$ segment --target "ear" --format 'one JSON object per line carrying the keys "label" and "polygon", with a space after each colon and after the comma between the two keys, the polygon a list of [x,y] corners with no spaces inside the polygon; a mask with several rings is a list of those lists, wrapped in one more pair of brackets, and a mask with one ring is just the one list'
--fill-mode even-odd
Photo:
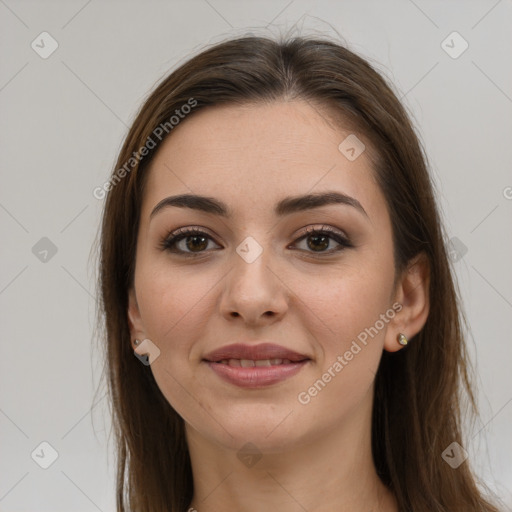
{"label": "ear", "polygon": [[429,288],[430,280],[430,271],[428,259],[425,253],[421,253],[412,259],[400,277],[397,283],[394,295],[396,303],[400,304],[402,307],[389,324],[386,334],[384,345],[385,351],[394,352],[399,350],[404,347],[398,343],[397,338],[399,333],[404,334],[409,341],[422,329],[427,320],[430,308]]}
{"label": "ear", "polygon": [[142,341],[147,337],[145,331],[138,305],[134,288],[131,288],[128,293],[128,309],[127,313],[131,339],[132,340],[132,344],[135,348],[134,340],[137,339]]}

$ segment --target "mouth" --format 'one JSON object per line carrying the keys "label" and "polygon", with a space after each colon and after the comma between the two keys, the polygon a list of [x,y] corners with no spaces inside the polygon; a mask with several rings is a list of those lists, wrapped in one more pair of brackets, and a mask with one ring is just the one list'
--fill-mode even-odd
{"label": "mouth", "polygon": [[[270,359],[259,359],[255,360],[245,359],[236,359],[232,358],[230,359],[226,359],[219,361],[210,361],[220,364],[228,365],[232,367],[243,367],[247,368],[252,367],[262,367],[277,366],[285,364],[290,364],[293,362],[289,359],[276,358]],[[302,362],[300,361],[292,361],[295,362]]]}
{"label": "mouth", "polygon": [[220,378],[236,386],[246,388],[260,388],[276,384],[297,374],[311,359],[307,356],[278,345],[263,343],[265,344],[253,345],[237,344],[225,346],[210,353],[203,360]]}

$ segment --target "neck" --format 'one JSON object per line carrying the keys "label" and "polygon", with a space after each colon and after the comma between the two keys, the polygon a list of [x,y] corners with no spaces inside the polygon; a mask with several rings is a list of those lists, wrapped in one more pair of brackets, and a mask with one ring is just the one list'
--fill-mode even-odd
{"label": "neck", "polygon": [[206,439],[187,424],[187,436],[194,480],[194,495],[190,508],[199,512],[215,512],[229,510],[243,510],[247,512],[269,511],[278,509],[282,512],[296,512],[304,509],[310,512],[331,512],[335,510],[342,512],[370,511],[377,512],[394,512],[398,510],[394,496],[379,479],[374,466],[371,451],[371,407],[358,419],[366,418],[365,422],[317,434],[309,441],[298,442],[291,448],[280,451],[274,450],[259,454],[261,458],[254,464],[248,459],[245,466],[237,456],[237,451],[228,449]]}

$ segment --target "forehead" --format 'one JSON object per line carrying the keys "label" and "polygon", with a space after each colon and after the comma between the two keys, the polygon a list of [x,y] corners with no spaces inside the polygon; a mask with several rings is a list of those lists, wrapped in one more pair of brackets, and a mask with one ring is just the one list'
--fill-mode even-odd
{"label": "forehead", "polygon": [[[323,190],[338,190],[359,200],[367,210],[378,209],[384,200],[375,182],[368,153],[371,149],[363,136],[358,134],[356,139],[350,129],[336,126],[318,109],[304,101],[285,101],[239,106],[223,106],[209,107],[195,113],[175,128],[159,149],[150,166],[143,207],[145,213],[162,199],[171,194],[190,193],[214,196],[231,205],[234,212],[243,215],[246,211],[269,210],[284,196],[312,193]],[[345,140],[365,143],[366,149],[356,158],[349,159],[343,151]],[[363,146],[357,146],[355,151],[360,151]]]}

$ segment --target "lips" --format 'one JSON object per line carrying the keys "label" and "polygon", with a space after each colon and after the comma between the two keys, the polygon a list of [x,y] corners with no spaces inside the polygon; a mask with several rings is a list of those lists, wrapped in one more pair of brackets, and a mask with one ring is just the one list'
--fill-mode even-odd
{"label": "lips", "polygon": [[292,361],[289,359],[276,358],[259,360],[259,359],[254,360],[244,359],[236,359],[232,358],[219,361],[217,363],[228,365],[232,367],[261,367],[276,366],[284,364],[290,364]]}
{"label": "lips", "polygon": [[[211,352],[203,358],[207,361],[217,363],[221,362],[225,363],[233,361],[242,361],[258,362],[269,361],[271,365],[283,364],[283,361],[290,362],[298,362],[310,359],[307,355],[301,354],[276,344],[264,343],[256,345],[234,344],[225,346]],[[259,366],[256,364],[241,364],[240,366]],[[268,366],[266,363],[260,366]]]}
{"label": "lips", "polygon": [[222,347],[206,355],[203,359],[213,371],[224,380],[239,387],[246,388],[260,388],[278,383],[295,375],[311,360],[307,355],[299,353],[278,345],[267,343],[256,345],[233,344]]}

